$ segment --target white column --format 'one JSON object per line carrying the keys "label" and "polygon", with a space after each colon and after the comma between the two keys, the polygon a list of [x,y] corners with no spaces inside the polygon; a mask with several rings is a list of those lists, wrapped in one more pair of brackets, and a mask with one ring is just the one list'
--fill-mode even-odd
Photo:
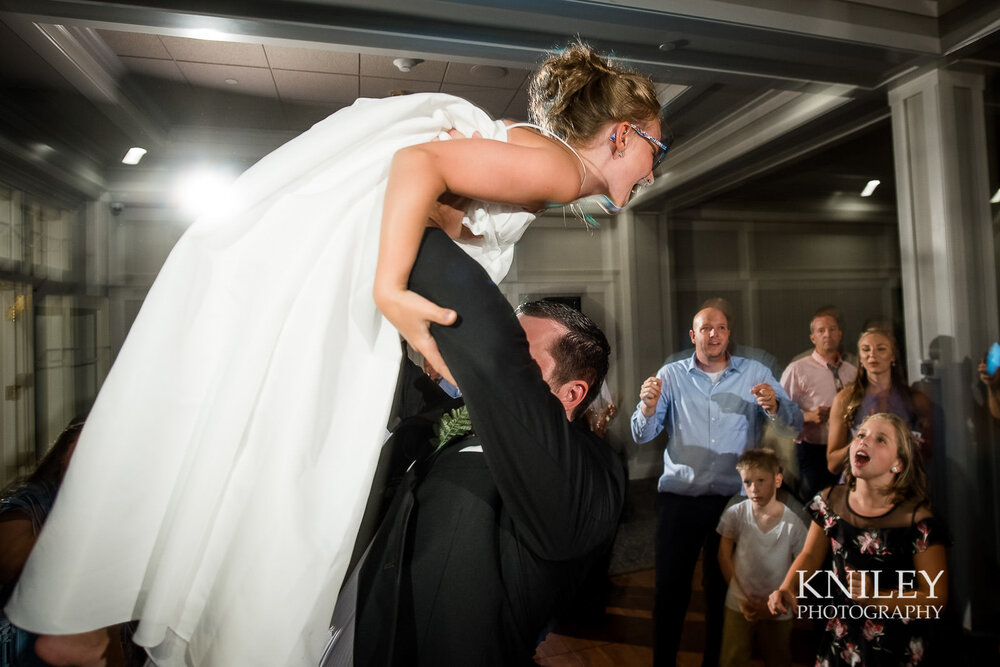
{"label": "white column", "polygon": [[620,214],[616,220],[621,271],[620,288],[621,307],[619,324],[621,349],[619,378],[620,382],[619,413],[612,425],[616,435],[626,444],[629,474],[634,479],[657,477],[662,473],[662,449],[650,444],[634,445],[628,423],[638,401],[639,387],[644,379],[656,373],[672,346],[667,341],[671,329],[663,323],[669,316],[669,283],[664,279],[665,231],[661,214],[636,213],[629,209]]}
{"label": "white column", "polygon": [[983,76],[939,68],[900,82],[888,92],[892,115],[908,372],[911,381],[926,375],[935,406],[935,443],[929,470],[937,513],[946,515],[955,542],[950,555],[953,609],[958,609],[966,629],[980,630],[996,604],[985,596],[981,583],[996,575],[986,572],[984,553],[996,553],[997,517],[996,491],[987,480],[997,472],[997,455],[990,442],[992,429],[982,410],[975,368],[987,347],[998,335],[997,292],[989,202],[987,147],[983,105]]}
{"label": "white column", "polygon": [[954,337],[954,354],[974,356],[977,361],[986,343],[997,334],[997,305],[990,212],[986,138],[983,110],[983,76],[937,69],[900,84],[889,91],[893,127],[906,334],[910,378],[920,377],[920,359],[932,359],[930,349],[935,338],[942,336]]}

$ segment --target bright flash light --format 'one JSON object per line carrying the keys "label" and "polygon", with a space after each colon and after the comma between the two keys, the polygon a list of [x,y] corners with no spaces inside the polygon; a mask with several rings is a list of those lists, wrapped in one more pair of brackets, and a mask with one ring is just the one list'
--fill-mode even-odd
{"label": "bright flash light", "polygon": [[198,218],[209,215],[215,215],[225,210],[231,204],[228,195],[231,183],[235,180],[235,175],[224,170],[205,168],[198,168],[182,176],[177,182],[175,189],[175,201],[185,215],[194,218]]}
{"label": "bright flash light", "polygon": [[147,153],[146,149],[139,147],[131,147],[121,161],[124,164],[131,165],[135,165],[139,163],[143,156]]}
{"label": "bright flash light", "polygon": [[865,187],[861,193],[860,197],[868,197],[872,195],[880,183],[880,180],[869,180]]}

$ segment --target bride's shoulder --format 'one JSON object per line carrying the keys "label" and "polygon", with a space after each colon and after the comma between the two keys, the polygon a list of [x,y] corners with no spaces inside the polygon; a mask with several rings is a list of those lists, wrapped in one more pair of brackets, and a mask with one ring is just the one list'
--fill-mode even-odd
{"label": "bride's shoulder", "polygon": [[560,146],[562,142],[548,134],[540,127],[532,124],[504,119],[504,123],[507,129],[507,141],[514,144],[532,147],[539,147]]}
{"label": "bride's shoulder", "polygon": [[509,134],[510,133],[521,135],[545,138],[546,136],[542,128],[536,125],[528,123],[515,121],[510,119],[503,119],[502,121]]}

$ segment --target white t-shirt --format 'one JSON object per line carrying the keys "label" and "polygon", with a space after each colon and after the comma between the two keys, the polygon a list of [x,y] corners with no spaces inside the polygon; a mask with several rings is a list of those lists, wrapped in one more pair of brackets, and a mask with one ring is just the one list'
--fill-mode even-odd
{"label": "white t-shirt", "polygon": [[713,385],[717,383],[722,374],[725,372],[726,368],[715,372],[706,372]]}
{"label": "white t-shirt", "polygon": [[[726,599],[726,606],[739,612],[739,604],[749,596],[766,598],[781,585],[791,564],[803,547],[808,529],[802,519],[786,506],[779,522],[766,533],[762,532],[753,515],[753,502],[748,499],[730,506],[721,516],[717,531],[721,535],[731,539],[736,543],[733,558],[736,577],[730,581]],[[791,618],[791,611],[773,618],[783,620]],[[745,593],[737,582],[737,577],[748,589]]]}

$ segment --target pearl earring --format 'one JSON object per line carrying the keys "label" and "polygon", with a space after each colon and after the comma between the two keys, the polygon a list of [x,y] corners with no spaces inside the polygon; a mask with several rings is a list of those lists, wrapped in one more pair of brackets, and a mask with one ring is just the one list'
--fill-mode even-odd
{"label": "pearl earring", "polygon": [[899,468],[896,466],[894,466],[890,469],[892,473],[897,473],[899,472]]}

